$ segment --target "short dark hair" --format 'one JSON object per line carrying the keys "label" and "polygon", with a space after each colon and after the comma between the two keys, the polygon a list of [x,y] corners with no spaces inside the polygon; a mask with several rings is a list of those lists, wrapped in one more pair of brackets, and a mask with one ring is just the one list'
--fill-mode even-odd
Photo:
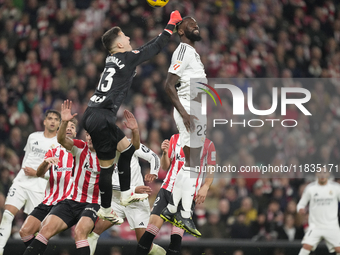
{"label": "short dark hair", "polygon": [[194,18],[190,16],[186,16],[184,17],[183,17],[181,22],[177,24],[176,29],[177,27],[177,31],[180,27],[182,23],[183,24],[184,21],[188,19],[192,19]]}
{"label": "short dark hair", "polygon": [[69,121],[72,122],[76,127],[77,129],[78,121],[78,120],[74,117]]}
{"label": "short dark hair", "polygon": [[118,33],[122,31],[120,27],[116,26],[114,27],[113,27],[104,33],[101,39],[102,39],[103,46],[104,46],[106,50],[110,52],[112,45],[118,36]]}
{"label": "short dark hair", "polygon": [[60,122],[61,120],[61,116],[60,112],[59,112],[55,110],[47,110],[45,113],[45,118],[43,119],[46,119],[49,114],[54,114],[58,116]]}

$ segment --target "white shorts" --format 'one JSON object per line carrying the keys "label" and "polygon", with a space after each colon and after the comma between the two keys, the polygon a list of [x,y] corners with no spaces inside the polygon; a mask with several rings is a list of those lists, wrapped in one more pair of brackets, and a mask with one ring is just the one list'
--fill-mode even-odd
{"label": "white shorts", "polygon": [[7,195],[5,206],[6,204],[14,206],[20,210],[24,205],[24,213],[29,214],[33,211],[33,209],[37,206],[43,201],[44,197],[44,192],[38,192],[32,191],[21,186],[16,182],[11,185],[11,186]]}
{"label": "white shorts", "polygon": [[313,250],[315,250],[318,244],[324,239],[327,247],[330,253],[331,253],[335,252],[334,247],[340,247],[340,228],[338,229],[317,229],[313,228],[313,229],[308,230],[302,240],[302,244],[307,244],[313,246]]}
{"label": "white shorts", "polygon": [[133,203],[125,207],[113,201],[111,202],[111,206],[113,210],[117,213],[118,216],[122,218],[126,218],[130,226],[130,229],[134,230],[136,228],[147,228],[150,216],[150,207],[148,199],[146,199],[146,200],[138,202]]}
{"label": "white shorts", "polygon": [[182,117],[176,109],[174,109],[174,117],[180,136],[180,142],[182,147],[187,146],[191,148],[198,148],[203,146],[205,141],[206,135],[207,120],[206,116],[201,114],[201,103],[195,101],[191,101],[181,98],[180,99],[181,103],[189,115],[193,115],[199,119],[194,121],[195,124],[195,129],[193,132],[189,133],[186,128],[183,121]]}

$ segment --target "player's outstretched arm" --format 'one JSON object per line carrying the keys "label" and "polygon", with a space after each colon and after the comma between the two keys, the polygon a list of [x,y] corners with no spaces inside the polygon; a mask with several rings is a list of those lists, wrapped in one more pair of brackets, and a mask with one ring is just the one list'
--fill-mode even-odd
{"label": "player's outstretched arm", "polygon": [[171,101],[174,106],[181,116],[182,116],[184,124],[188,132],[193,131],[194,131],[195,127],[191,122],[191,118],[193,118],[197,119],[197,117],[188,114],[184,108],[180,101],[175,87],[179,80],[179,76],[175,74],[169,73],[168,72],[167,79],[165,85],[165,90]]}
{"label": "player's outstretched arm", "polygon": [[170,159],[168,155],[169,145],[170,143],[168,139],[166,139],[162,142],[161,147],[162,151],[162,155],[160,161],[161,168],[164,170],[168,170],[170,166]]}
{"label": "player's outstretched arm", "polygon": [[66,132],[67,126],[69,121],[77,115],[77,113],[76,113],[72,115],[71,112],[72,105],[72,101],[66,100],[65,100],[63,104],[61,106],[61,119],[62,119],[60,128],[59,129],[57,137],[59,143],[65,148],[70,151],[72,148],[74,144],[73,139],[66,137]]}
{"label": "player's outstretched arm", "polygon": [[124,122],[125,126],[132,131],[132,137],[131,141],[137,151],[140,147],[140,136],[137,122],[134,116],[130,111],[126,110],[124,110],[124,116],[126,120],[126,122]]}
{"label": "player's outstretched arm", "polygon": [[164,30],[155,40],[151,40],[150,42],[136,50],[129,52],[128,53],[126,58],[127,62],[127,65],[134,67],[140,64],[145,61],[149,60],[160,52],[162,48],[166,46],[177,24],[179,24],[182,20],[180,13],[176,10],[171,13],[169,22],[168,23]]}

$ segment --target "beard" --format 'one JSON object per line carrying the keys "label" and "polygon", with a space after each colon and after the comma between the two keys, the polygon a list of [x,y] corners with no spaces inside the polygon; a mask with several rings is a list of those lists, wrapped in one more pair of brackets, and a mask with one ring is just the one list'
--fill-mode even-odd
{"label": "beard", "polygon": [[194,33],[195,30],[191,32],[187,31],[185,31],[185,35],[188,39],[192,41],[192,42],[199,41],[202,39],[199,33],[197,34]]}

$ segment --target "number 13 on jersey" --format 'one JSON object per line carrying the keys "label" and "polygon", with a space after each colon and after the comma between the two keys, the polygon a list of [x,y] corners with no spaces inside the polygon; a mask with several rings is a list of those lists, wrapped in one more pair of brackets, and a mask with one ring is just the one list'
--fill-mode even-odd
{"label": "number 13 on jersey", "polygon": [[116,72],[115,68],[105,68],[102,74],[102,76],[98,85],[97,90],[102,91],[100,92],[105,92],[109,91],[112,85],[113,81],[113,76]]}
{"label": "number 13 on jersey", "polygon": [[[101,76],[101,78],[98,85],[97,90],[104,93],[108,92],[111,88],[113,81],[113,76],[116,72],[115,68],[105,68]],[[103,96],[93,95],[90,99],[92,102],[99,103],[103,102],[106,98],[106,96]]]}

